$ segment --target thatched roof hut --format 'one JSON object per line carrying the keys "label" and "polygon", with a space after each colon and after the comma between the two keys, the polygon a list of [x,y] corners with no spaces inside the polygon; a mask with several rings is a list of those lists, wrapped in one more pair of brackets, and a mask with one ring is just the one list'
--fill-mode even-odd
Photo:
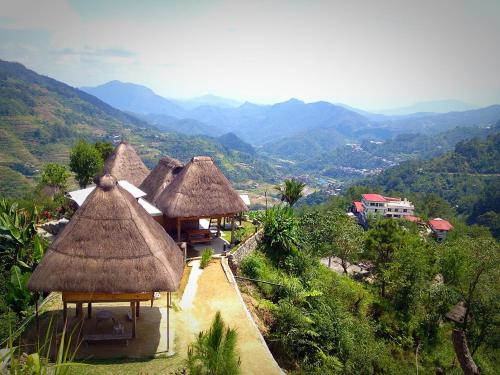
{"label": "thatched roof hut", "polygon": [[157,198],[161,193],[173,180],[180,172],[184,165],[177,159],[166,156],[160,159],[156,167],[152,170],[139,187],[143,191],[147,194],[146,197],[150,202],[155,203]]}
{"label": "thatched roof hut", "polygon": [[117,184],[116,179],[110,175],[104,175],[97,182],[97,186],[49,248],[29,280],[28,286],[29,290],[48,292],[53,291],[103,293],[136,293],[158,291],[174,291],[178,289],[184,266],[184,260],[182,252],[172,239],[163,229],[139,204],[130,193]]}
{"label": "thatched roof hut", "polygon": [[232,188],[231,184],[228,180],[214,163],[211,157],[198,156],[191,159],[191,160],[157,198],[155,203],[167,218],[219,217],[233,215],[240,212],[249,210],[237,192]]}
{"label": "thatched roof hut", "polygon": [[145,165],[137,154],[134,148],[126,141],[121,141],[105,162],[104,169],[105,173],[113,175],[118,180],[125,180],[131,183],[137,187],[142,183],[149,173],[149,169]]}

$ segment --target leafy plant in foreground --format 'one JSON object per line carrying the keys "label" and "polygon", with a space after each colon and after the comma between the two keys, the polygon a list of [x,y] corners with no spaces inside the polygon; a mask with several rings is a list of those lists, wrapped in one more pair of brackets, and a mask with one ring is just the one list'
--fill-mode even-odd
{"label": "leafy plant in foreground", "polygon": [[204,268],[207,267],[210,262],[212,258],[213,252],[213,250],[209,248],[207,248],[203,250],[200,263],[200,268]]}
{"label": "leafy plant in foreground", "polygon": [[219,312],[217,312],[210,328],[207,332],[200,332],[195,343],[189,346],[188,353],[187,366],[191,375],[236,375],[240,373],[240,360],[236,349],[237,331],[226,326]]}

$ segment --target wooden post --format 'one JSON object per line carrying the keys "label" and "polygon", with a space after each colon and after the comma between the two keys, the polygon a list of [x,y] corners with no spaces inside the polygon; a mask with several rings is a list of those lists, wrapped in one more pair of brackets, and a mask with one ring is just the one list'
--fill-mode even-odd
{"label": "wooden post", "polygon": [[177,220],[177,242],[180,242],[181,240],[181,227],[180,218],[175,219]]}
{"label": "wooden post", "polygon": [[136,317],[139,317],[140,315],[140,303],[138,300],[136,303]]}
{"label": "wooden post", "polygon": [[66,324],[67,320],[67,302],[63,302],[63,316],[64,324]]}
{"label": "wooden post", "polygon": [[79,317],[81,320],[83,317],[83,303],[80,303],[80,302],[76,304],[76,317]]}
{"label": "wooden post", "polygon": [[137,302],[131,302],[131,308],[132,326],[132,338],[135,338],[136,336],[136,310],[135,303]]}
{"label": "wooden post", "polygon": [[231,216],[231,233],[230,244],[232,245],[234,242],[234,228],[235,220],[234,216],[235,215]]}
{"label": "wooden post", "polygon": [[[167,305],[167,352],[169,352],[170,346],[170,333],[169,328],[170,330],[169,319],[169,313],[170,307],[168,302]],[[170,292],[168,292],[167,295],[167,302],[170,298]]]}
{"label": "wooden post", "polygon": [[35,293],[35,306],[36,320],[36,324],[37,340],[39,339],[40,335],[39,315],[39,307],[38,303],[39,297],[38,293]]}
{"label": "wooden post", "polygon": [[216,236],[219,237],[220,237],[220,231],[221,219],[219,216],[217,219],[217,232]]}
{"label": "wooden post", "polygon": [[87,308],[88,312],[88,317],[86,318],[91,319],[92,315],[92,303],[90,302],[88,302],[88,307],[87,305],[88,309]]}

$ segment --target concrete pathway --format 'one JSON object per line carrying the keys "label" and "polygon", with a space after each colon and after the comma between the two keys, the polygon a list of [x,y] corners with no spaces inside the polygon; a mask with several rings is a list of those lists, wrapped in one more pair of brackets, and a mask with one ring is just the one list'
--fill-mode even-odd
{"label": "concrete pathway", "polygon": [[199,261],[191,262],[192,270],[182,298],[179,304],[181,310],[176,315],[176,352],[185,353],[189,344],[194,341],[198,333],[209,328],[216,312],[220,311],[225,322],[232,328],[236,328],[238,335],[238,348],[241,360],[242,374],[253,374],[270,375],[283,373],[274,359],[245,305],[235,283],[229,282],[218,258],[200,272]]}

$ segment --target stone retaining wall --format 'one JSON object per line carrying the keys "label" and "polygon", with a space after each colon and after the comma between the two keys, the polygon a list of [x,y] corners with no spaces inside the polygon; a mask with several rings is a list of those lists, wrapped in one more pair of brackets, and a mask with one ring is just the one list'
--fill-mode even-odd
{"label": "stone retaining wall", "polygon": [[253,252],[257,247],[258,243],[262,238],[264,233],[263,229],[260,229],[237,248],[233,253],[229,254],[228,258],[229,264],[234,274],[235,273],[235,269],[239,267],[243,259]]}

